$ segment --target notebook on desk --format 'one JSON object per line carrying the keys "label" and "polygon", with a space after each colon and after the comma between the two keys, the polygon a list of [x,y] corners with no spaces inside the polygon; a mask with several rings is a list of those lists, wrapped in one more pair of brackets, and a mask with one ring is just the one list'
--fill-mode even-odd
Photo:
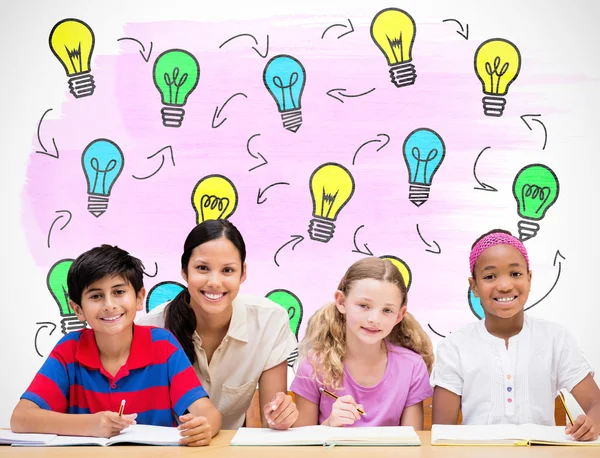
{"label": "notebook on desk", "polygon": [[413,428],[404,426],[392,427],[351,427],[308,426],[293,428],[283,431],[278,431],[266,428],[239,428],[229,444],[233,446],[287,446],[320,445],[371,446],[417,446],[421,444],[419,437]]}
{"label": "notebook on desk", "polygon": [[15,446],[33,446],[37,447],[52,446],[108,446],[118,444],[137,444],[148,445],[177,446],[181,438],[179,430],[174,427],[165,427],[146,425],[132,425],[125,429],[118,435],[111,438],[104,438],[80,436],[62,436],[51,434],[22,434],[4,430],[0,431],[0,444],[9,444]]}
{"label": "notebook on desk", "polygon": [[562,445],[585,446],[600,446],[600,439],[589,442],[581,442],[572,440],[566,435],[564,426],[547,426],[531,424],[516,425],[503,424],[499,425],[433,425],[431,435],[432,445]]}

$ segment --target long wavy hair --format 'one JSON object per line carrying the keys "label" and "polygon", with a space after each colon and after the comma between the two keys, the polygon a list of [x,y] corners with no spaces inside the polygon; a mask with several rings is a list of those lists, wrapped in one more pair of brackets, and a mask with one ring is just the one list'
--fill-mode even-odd
{"label": "long wavy hair", "polygon": [[[336,389],[341,389],[344,371],[343,362],[347,353],[345,316],[339,312],[335,302],[329,302],[322,307],[309,319],[307,331],[300,345],[300,355],[306,357],[314,369],[315,378],[320,385]],[[399,287],[402,297],[402,307],[407,305],[407,288],[404,280],[398,268],[389,261],[375,257],[367,257],[356,262],[348,269],[338,285],[338,290],[347,295],[355,282],[364,279],[373,279],[393,283]],[[403,318],[392,330],[386,338],[391,344],[407,348],[422,356],[430,374],[434,358],[433,347],[430,339],[421,326],[411,314],[407,312]]]}

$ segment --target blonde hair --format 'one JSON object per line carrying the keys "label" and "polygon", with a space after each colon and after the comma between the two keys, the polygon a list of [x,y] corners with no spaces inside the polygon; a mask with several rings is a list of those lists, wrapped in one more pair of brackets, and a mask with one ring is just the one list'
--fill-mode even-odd
{"label": "blonde hair", "polygon": [[[343,362],[346,356],[346,331],[345,316],[339,312],[335,302],[330,302],[323,306],[309,319],[307,331],[300,345],[300,355],[307,357],[314,370],[315,378],[319,384],[338,390],[341,386],[344,372]],[[402,295],[402,307],[407,305],[407,288],[403,277],[397,267],[389,261],[375,257],[367,257],[356,262],[348,268],[338,287],[339,291],[348,294],[354,282],[364,279],[373,279],[392,283],[397,285]],[[430,374],[434,358],[431,340],[413,316],[407,312],[404,317],[392,330],[386,338],[391,344],[407,348],[421,355],[425,362]]]}

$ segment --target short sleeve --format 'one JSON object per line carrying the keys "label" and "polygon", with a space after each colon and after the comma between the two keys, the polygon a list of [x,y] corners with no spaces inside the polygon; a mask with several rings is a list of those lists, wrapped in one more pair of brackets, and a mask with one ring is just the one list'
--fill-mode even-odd
{"label": "short sleeve", "polygon": [[589,362],[588,362],[579,348],[575,339],[572,334],[563,328],[560,338],[555,340],[555,353],[558,357],[557,366],[557,385],[558,389],[567,389],[569,392],[589,374],[593,374],[593,370]]}
{"label": "short sleeve", "polygon": [[419,358],[414,366],[411,382],[405,405],[408,407],[418,403],[432,396],[432,388],[430,383],[426,365],[423,359]]}
{"label": "short sleeve", "polygon": [[288,356],[297,348],[298,344],[297,340],[290,328],[287,312],[282,307],[278,306],[268,325],[270,329],[276,336],[273,342],[273,347],[268,356],[263,370],[265,371],[274,367],[287,360]]}
{"label": "short sleeve", "polygon": [[457,395],[462,396],[464,383],[458,350],[447,338],[438,344],[432,375],[431,384],[448,390]]}
{"label": "short sleeve", "polygon": [[311,402],[318,405],[320,401],[321,394],[319,389],[319,385],[314,375],[314,369],[306,357],[305,357],[299,362],[295,377],[291,384],[290,389],[294,393],[303,397]]}

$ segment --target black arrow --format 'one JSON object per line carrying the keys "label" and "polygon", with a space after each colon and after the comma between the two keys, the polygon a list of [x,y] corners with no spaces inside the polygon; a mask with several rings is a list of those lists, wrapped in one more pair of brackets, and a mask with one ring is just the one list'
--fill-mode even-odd
{"label": "black arrow", "polygon": [[64,213],[68,214],[68,219],[66,223],[60,228],[61,231],[69,224],[72,218],[72,215],[70,211],[66,210],[59,210],[54,213],[60,214],[61,215],[57,216],[51,225],[48,233],[47,240],[47,247],[50,248],[50,237],[54,226],[56,222],[65,216]]}
{"label": "black arrow", "polygon": [[[172,164],[175,166],[174,156],[172,147],[173,146],[169,145],[162,148],[156,152],[146,158],[146,159],[150,159],[154,157],[160,153],[168,149],[169,150]],[[161,169],[165,162],[165,156],[163,153],[161,157],[161,162],[158,169],[149,175],[144,177],[138,177],[132,174],[132,177],[139,180],[143,180],[148,179],[157,174]]]}
{"label": "black arrow", "polygon": [[34,341],[34,347],[37,354],[41,357],[43,357],[38,348],[38,336],[41,330],[46,328],[49,326],[53,327],[48,335],[52,335],[55,330],[57,326],[52,322],[36,322],[36,325],[40,325],[35,334]]}
{"label": "black arrow", "polygon": [[360,225],[356,230],[354,234],[354,245],[355,249],[351,251],[353,252],[370,256],[374,255],[373,254],[368,247],[367,243],[363,244],[364,247],[366,251],[362,251],[362,250],[358,248],[357,241],[356,242],[357,234],[360,229],[364,227],[364,225]]}
{"label": "black arrow", "polygon": [[357,94],[346,94],[341,91],[346,91],[346,89],[342,88],[335,88],[335,89],[328,90],[326,94],[334,99],[338,100],[342,103],[344,103],[344,101],[340,98],[333,95],[333,92],[338,91],[338,95],[341,97],[350,98],[354,98],[363,96],[368,94],[374,91],[377,88],[373,88],[365,92]]}
{"label": "black arrow", "polygon": [[158,265],[156,261],[155,264],[155,274],[151,275],[146,272],[144,266],[142,264],[142,267],[144,267],[143,273],[143,275],[145,275],[151,278],[153,278],[157,276],[158,272]]}
{"label": "black arrow", "polygon": [[430,324],[428,324],[429,329],[437,335],[443,338],[447,337],[446,336],[441,334],[435,330],[434,330]]}
{"label": "black arrow", "polygon": [[[253,39],[255,43],[256,47],[259,44],[257,40],[253,35],[249,34],[239,34],[227,40],[219,46],[219,49],[223,47],[224,45],[233,40],[242,37],[249,37]],[[266,58],[268,54],[269,50],[269,35],[267,35],[266,38],[266,49],[264,55],[260,53],[260,51],[254,46],[251,48],[262,58]]]}
{"label": "black arrow", "polygon": [[532,308],[537,305],[545,299],[553,290],[556,286],[559,280],[561,273],[562,265],[562,261],[558,259],[566,260],[566,258],[561,254],[558,249],[554,257],[553,266],[556,266],[558,260],[558,269],[557,276],[554,283],[548,292],[540,299],[536,302],[525,309],[526,311]]}
{"label": "black arrow", "polygon": [[270,188],[279,185],[290,185],[290,183],[284,182],[276,182],[266,187],[264,190],[258,189],[257,202],[259,205],[264,203],[267,199],[265,197],[262,201],[261,198],[266,191]]}
{"label": "black arrow", "polygon": [[523,120],[523,121],[530,131],[533,130],[530,124],[527,122],[526,117],[530,117],[532,122],[533,121],[534,121],[538,123],[543,127],[544,131],[544,141],[542,149],[544,151],[547,143],[547,136],[548,138],[547,130],[543,122],[536,118],[541,116],[541,114],[526,114],[519,117]]}
{"label": "black arrow", "polygon": [[[437,247],[435,250],[427,249],[425,251],[436,254],[441,254],[442,251],[438,243],[434,240],[433,242],[436,246]],[[419,226],[417,223],[416,228],[418,234],[422,241],[430,248],[432,248],[432,245],[427,242],[422,236],[420,232]]]}
{"label": "black arrow", "polygon": [[361,149],[368,144],[374,142],[379,142],[384,143],[376,149],[379,151],[383,148],[389,143],[390,139],[390,137],[386,134],[377,134],[378,138],[379,136],[386,137],[385,143],[380,139],[369,140],[361,145],[359,147],[356,151],[353,157],[352,164],[353,165],[355,165],[355,161],[358,154]]}
{"label": "black arrow", "polygon": [[147,63],[150,59],[151,54],[152,52],[153,44],[151,41],[147,57],[144,53],[146,50],[144,45],[138,40],[134,38],[128,37],[123,37],[116,40],[119,41],[128,40],[137,42],[141,47],[143,49],[138,51],[142,57],[145,61]]}
{"label": "black arrow", "polygon": [[478,190],[494,192],[495,192],[499,191],[494,187],[485,183],[481,182],[478,178],[476,172],[476,167],[479,160],[481,156],[486,150],[492,148],[488,146],[483,149],[478,155],[474,163],[473,168],[473,174],[475,179],[481,187],[474,187],[474,189]]}
{"label": "black arrow", "polygon": [[254,134],[248,139],[247,144],[247,150],[250,155],[251,156],[255,159],[259,159],[259,156],[262,160],[264,162],[260,164],[249,169],[249,171],[252,171],[267,164],[268,162],[264,156],[259,152],[256,152],[257,156],[252,153],[250,149],[250,141],[254,138],[261,135],[262,134]]}
{"label": "black arrow", "polygon": [[[334,24],[330,26],[322,33],[321,39],[324,39],[326,33],[333,28],[338,27],[348,28],[348,26],[344,24]],[[339,39],[349,34],[354,32],[354,28],[352,23],[350,19],[348,19],[350,30],[338,36],[337,39]]]}
{"label": "black arrow", "polygon": [[292,252],[298,244],[305,239],[302,235],[291,235],[292,239],[284,244],[277,250],[274,256],[274,260],[275,264],[279,267],[279,265],[277,261],[277,256],[280,251],[285,247],[291,243],[295,243],[292,247]]}
{"label": "black arrow", "polygon": [[52,141],[55,151],[56,151],[56,155],[53,154],[48,152],[48,151],[42,143],[40,135],[41,125],[44,118],[48,112],[52,111],[52,107],[44,112],[38,124],[37,131],[37,135],[38,141],[43,151],[36,151],[36,153],[40,154],[44,154],[57,159],[59,158],[59,152],[56,145],[54,137],[53,136]]}
{"label": "black arrow", "polygon": [[456,32],[460,35],[467,40],[468,40],[469,34],[469,26],[470,25],[466,24],[466,31],[462,24],[458,20],[454,19],[446,19],[442,21],[445,22],[455,22],[459,25],[461,30]]}
{"label": "black arrow", "polygon": [[218,105],[215,109],[215,112],[213,116],[212,124],[212,128],[217,128],[221,126],[227,119],[228,118],[224,118],[221,122],[216,125],[215,126],[215,121],[220,115],[222,111],[230,100],[237,96],[244,96],[245,98],[249,98],[243,93],[236,93],[227,99],[227,101],[222,105],[223,106],[219,109]]}

